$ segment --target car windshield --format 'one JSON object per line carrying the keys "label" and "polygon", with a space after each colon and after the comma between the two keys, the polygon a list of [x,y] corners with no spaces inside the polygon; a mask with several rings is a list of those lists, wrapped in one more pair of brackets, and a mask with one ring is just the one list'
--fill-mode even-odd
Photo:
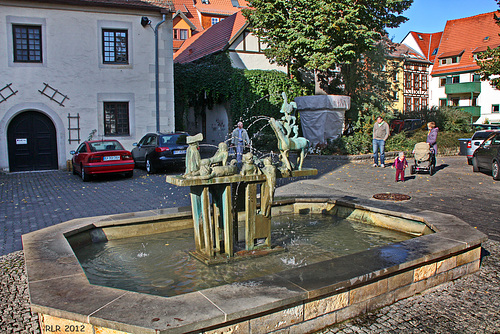
{"label": "car windshield", "polygon": [[176,134],[174,135],[167,135],[161,136],[160,143],[160,147],[165,147],[175,145],[186,145],[186,139],[187,135],[183,134]]}
{"label": "car windshield", "polygon": [[474,133],[474,134],[472,138],[474,140],[483,140],[492,134],[492,132],[490,131],[482,131]]}
{"label": "car windshield", "polygon": [[91,151],[94,152],[107,151],[124,150],[123,146],[118,142],[116,141],[102,141],[98,142],[95,142],[89,143]]}

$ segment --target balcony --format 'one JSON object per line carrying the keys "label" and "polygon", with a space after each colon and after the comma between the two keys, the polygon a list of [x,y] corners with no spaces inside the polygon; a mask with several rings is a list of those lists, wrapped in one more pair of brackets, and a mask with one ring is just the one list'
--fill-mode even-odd
{"label": "balcony", "polygon": [[471,116],[476,117],[480,117],[481,115],[481,107],[479,106],[460,106],[455,108],[460,109],[471,114]]}
{"label": "balcony", "polygon": [[474,93],[479,94],[481,91],[481,82],[465,82],[467,83],[447,84],[445,86],[445,92],[447,95],[450,94],[457,94],[470,93],[468,94]]}

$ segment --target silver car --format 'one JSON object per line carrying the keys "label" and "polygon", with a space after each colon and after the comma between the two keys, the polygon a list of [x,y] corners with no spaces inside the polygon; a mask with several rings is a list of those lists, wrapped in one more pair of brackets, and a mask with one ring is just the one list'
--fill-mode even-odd
{"label": "silver car", "polygon": [[472,165],[472,162],[473,154],[475,151],[491,133],[500,131],[500,130],[480,130],[475,132],[471,139],[468,141],[467,146],[467,159],[468,165]]}

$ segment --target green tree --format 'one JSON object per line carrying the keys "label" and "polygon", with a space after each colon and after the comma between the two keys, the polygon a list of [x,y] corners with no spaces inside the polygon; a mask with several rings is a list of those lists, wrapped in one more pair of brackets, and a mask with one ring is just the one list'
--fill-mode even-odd
{"label": "green tree", "polygon": [[[500,78],[492,78],[490,77],[500,75],[500,46],[493,49],[489,48],[485,51],[477,54],[476,62],[480,69],[477,73],[480,75],[482,80],[490,80],[491,85],[496,88],[500,90]],[[500,24],[500,18],[495,15],[494,14],[494,18],[499,26]],[[500,7],[500,0],[497,0],[497,3]]]}
{"label": "green tree", "polygon": [[267,46],[265,53],[269,60],[277,64],[290,67],[292,73],[296,73],[299,69],[314,70],[326,70],[334,68],[339,64],[350,63],[356,61],[359,55],[373,48],[380,39],[386,34],[385,29],[397,27],[408,19],[400,13],[410,7],[413,0],[298,0],[251,0],[249,5],[253,8],[242,11],[249,21],[253,33],[259,37]]}

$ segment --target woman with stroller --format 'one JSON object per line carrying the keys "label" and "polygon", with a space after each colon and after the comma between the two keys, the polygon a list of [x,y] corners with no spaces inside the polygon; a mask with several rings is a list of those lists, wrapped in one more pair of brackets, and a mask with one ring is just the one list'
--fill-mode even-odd
{"label": "woman with stroller", "polygon": [[436,157],[437,153],[437,137],[439,129],[436,126],[435,122],[432,121],[427,123],[428,130],[429,130],[426,141],[429,145],[434,151],[434,154]]}

